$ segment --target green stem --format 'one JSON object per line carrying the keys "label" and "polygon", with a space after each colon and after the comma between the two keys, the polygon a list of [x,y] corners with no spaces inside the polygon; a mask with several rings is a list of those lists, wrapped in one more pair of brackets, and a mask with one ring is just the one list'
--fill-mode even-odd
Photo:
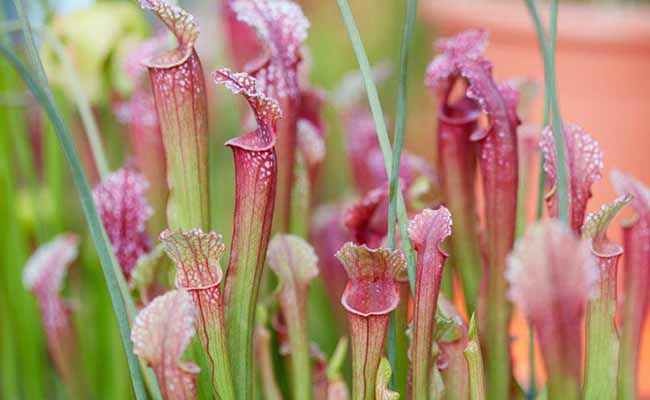
{"label": "green stem", "polygon": [[617,380],[619,360],[619,339],[615,321],[616,307],[616,264],[610,265],[600,269],[600,284],[598,296],[590,301],[587,311],[586,348],[584,390],[583,399],[606,400],[615,400],[617,395]]}
{"label": "green stem", "polygon": [[308,221],[309,221],[311,197],[313,189],[309,181],[308,173],[306,168],[305,161],[300,152],[297,152],[295,159],[293,171],[293,185],[291,189],[291,202],[289,224],[289,232],[302,238],[307,238],[309,229]]}
{"label": "green stem", "polygon": [[[138,400],[147,398],[138,361],[133,352],[133,345],[130,338],[130,329],[127,310],[127,303],[120,293],[120,286],[119,279],[116,273],[119,269],[93,200],[89,185],[68,130],[60,116],[58,111],[46,86],[42,86],[34,80],[26,68],[14,53],[3,45],[0,45],[0,53],[10,61],[44,109],[54,126],[61,145],[70,165],[74,182],[78,189],[81,203],[96,248],[98,253],[111,299],[113,308],[118,324],[129,367],[134,392]],[[40,64],[40,59],[31,61]]]}
{"label": "green stem", "polygon": [[[65,204],[66,194],[66,163],[65,158],[61,150],[55,133],[51,123],[48,122],[43,124],[42,140],[43,140],[42,151],[42,184],[46,189],[44,193],[49,204],[56,205]],[[65,230],[66,218],[68,214],[64,207],[51,207],[48,213],[49,229],[53,232],[61,232]],[[43,111],[39,109],[39,117],[46,121],[47,117]],[[59,109],[64,120],[66,117],[66,108]],[[61,104],[58,100],[56,104]]]}
{"label": "green stem", "polygon": [[469,378],[470,400],[486,400],[486,395],[485,376],[484,374],[482,358],[474,314],[473,314],[470,320],[469,331],[469,340],[464,352],[465,358],[468,364]]}
{"label": "green stem", "polygon": [[397,199],[396,195],[399,189],[399,171],[404,141],[404,133],[406,120],[406,116],[408,61],[411,39],[414,28],[417,9],[417,0],[407,0],[407,5],[400,54],[400,65],[398,87],[396,110],[396,117],[394,131],[393,156],[390,174],[390,182],[389,197],[390,199],[388,217],[388,229],[387,244],[390,249],[394,248],[395,244],[395,224],[397,205]]}
{"label": "green stem", "polygon": [[547,61],[548,67],[544,68],[549,70],[548,81],[549,99],[551,106],[553,131],[557,156],[558,193],[559,215],[560,219],[568,224],[568,191],[567,166],[565,154],[563,124],[560,112],[556,86],[556,76],[555,55],[557,28],[558,0],[551,0],[551,7],[549,48],[546,58],[551,59]]}
{"label": "green stem", "polygon": [[255,328],[254,343],[256,361],[258,364],[258,368],[264,399],[271,400],[282,400],[282,395],[275,377],[272,352],[270,332],[262,325],[260,325]]}
{"label": "green stem", "polygon": [[563,222],[568,223],[568,191],[567,170],[562,121],[560,113],[556,87],[555,56],[555,48],[557,25],[558,4],[557,0],[552,0],[550,10],[550,35],[548,43],[546,41],[543,27],[534,0],[525,0],[530,14],[533,20],[544,62],[545,88],[548,94],[551,112],[556,155],[557,155],[557,185],[559,216]]}
{"label": "green stem", "polygon": [[407,335],[408,319],[408,304],[409,288],[405,283],[400,286],[400,297],[402,300],[391,315],[387,340],[388,342],[388,359],[392,369],[396,372],[391,375],[390,388],[395,390],[399,393],[406,397],[408,385],[408,372],[409,364],[408,355],[409,339]]}
{"label": "green stem", "polygon": [[535,339],[534,328],[531,322],[528,324],[529,332],[529,346],[528,350],[529,354],[529,387],[526,393],[526,399],[531,400],[535,399],[537,395],[535,364]]}
{"label": "green stem", "polygon": [[[392,176],[392,171],[393,157],[385,123],[383,113],[376,86],[373,79],[373,74],[357,27],[349,5],[347,0],[336,0],[356,56],[363,78],[371,111],[384,161],[385,168],[388,176]],[[397,203],[396,208],[396,212],[402,243],[403,251],[407,261],[409,281],[412,294],[415,286],[415,255],[412,244],[408,236],[408,218],[403,197],[401,191],[397,190],[395,194]]]}
{"label": "green stem", "polygon": [[284,307],[288,331],[291,351],[290,356],[291,361],[292,387],[294,398],[308,400],[312,398],[312,378],[311,380],[312,369],[309,350],[309,339],[307,333],[306,292],[305,295],[305,303],[301,304],[295,304],[295,307]]}
{"label": "green stem", "polygon": [[384,345],[383,341],[387,332],[389,315],[372,315],[368,317],[364,317],[348,312],[350,325],[352,344],[352,367],[353,371],[352,380],[352,400],[375,400],[375,392],[377,372],[383,352]]}
{"label": "green stem", "polygon": [[[25,38],[25,47],[27,51],[28,60],[35,72],[36,82],[43,87],[47,87],[47,81],[45,72],[41,63],[38,51],[34,39],[31,25],[28,20],[26,10],[23,4],[22,0],[13,0],[14,5],[23,34]],[[55,103],[51,92],[45,91],[45,93],[50,102]]]}
{"label": "green stem", "polygon": [[[390,174],[389,198],[387,237],[387,246],[391,249],[395,248],[395,227],[397,204],[397,193],[401,191],[399,185],[399,172],[404,140],[404,134],[406,119],[406,115],[408,63],[411,38],[413,33],[417,11],[417,0],[407,0],[400,54],[400,64],[394,133],[393,153]],[[389,360],[391,368],[394,372],[391,377],[391,388],[396,388],[398,392],[405,396],[408,378],[408,355],[403,346],[407,347],[406,326],[408,318],[407,292],[402,297],[402,305],[394,311],[389,324],[388,347]]]}
{"label": "green stem", "polygon": [[[548,42],[534,0],[526,0],[526,4],[533,20],[544,62],[545,80],[545,92],[543,122],[543,126],[548,126],[552,109],[554,129],[553,127],[558,164],[558,201],[560,217],[564,222],[568,222],[568,198],[567,175],[564,148],[564,144],[561,119],[556,91],[555,62],[555,54],[557,31],[557,23],[558,5],[557,0],[551,1],[550,35]],[[534,331],[531,324],[530,329],[530,386],[527,396],[528,400],[536,397],[535,372]],[[540,220],[543,214],[543,207],[546,178],[544,168],[544,159],[541,155],[536,219]]]}
{"label": "green stem", "polygon": [[[412,293],[415,282],[415,256],[412,245],[408,237],[408,219],[404,202],[397,178],[403,143],[406,100],[406,81],[408,61],[408,51],[410,39],[414,24],[417,2],[412,0],[408,2],[402,43],[400,77],[400,84],[398,97],[395,138],[395,157],[393,157],[381,105],[369,62],[362,41],[349,5],[346,0],[337,0],[338,5],[358,62],[363,78],[381,150],[383,155],[387,176],[391,177],[390,190],[390,199],[388,223],[388,247],[394,247],[394,223],[396,214],[400,229],[403,251],[407,258],[409,281]],[[389,330],[391,334],[389,340],[389,355],[392,363],[398,363],[398,358],[403,356],[397,352],[397,339],[404,334],[397,330],[399,324],[393,322]],[[405,370],[398,370],[394,364],[392,366],[397,375],[406,374]],[[396,376],[393,384],[401,382],[403,377]],[[403,315],[390,320],[404,319]]]}
{"label": "green stem", "polygon": [[519,179],[517,198],[516,232],[515,237],[517,239],[521,237],[525,231],[526,227],[527,193],[529,188],[528,185],[529,181],[528,177],[529,173],[528,162],[527,160],[520,160]]}
{"label": "green stem", "polygon": [[[504,277],[499,277],[495,274],[488,274],[487,287],[487,294],[486,309],[490,311],[487,320],[485,337],[487,375],[489,379],[488,390],[489,398],[502,399],[507,399],[510,392],[511,375],[512,371],[509,345],[510,339],[508,330],[511,311],[511,305],[507,298],[507,283]],[[496,257],[492,257],[487,265],[495,265],[494,271],[504,271],[505,265],[501,264]],[[501,259],[501,263],[505,263],[505,259]]]}
{"label": "green stem", "polygon": [[620,342],[618,387],[618,399],[623,400],[632,400],[637,398],[637,376],[638,349],[636,345],[640,340],[629,323],[623,323],[621,331]]}

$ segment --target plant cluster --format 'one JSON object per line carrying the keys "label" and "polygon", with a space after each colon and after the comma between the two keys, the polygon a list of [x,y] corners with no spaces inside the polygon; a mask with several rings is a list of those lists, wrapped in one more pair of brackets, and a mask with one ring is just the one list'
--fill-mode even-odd
{"label": "plant cluster", "polygon": [[[545,90],[553,123],[541,130],[522,125],[520,113],[527,87],[518,81],[496,82],[486,51],[488,32],[473,29],[436,42],[436,53],[422,78],[437,102],[437,128],[430,142],[437,152],[436,166],[403,149],[406,63],[416,4],[408,0],[395,133],[392,150],[374,82],[384,79],[381,69],[371,70],[346,0],[338,1],[362,71],[344,80],[336,96],[310,85],[306,46],[309,22],[294,0],[224,0],[221,13],[234,69],[221,68],[206,75],[195,45],[200,32],[195,17],[166,0],[140,0],[141,7],[156,16],[166,30],[136,44],[123,65],[133,90],[115,111],[128,128],[131,158],[120,168],[110,173],[99,141],[93,152],[100,181],[91,189],[43,75],[34,77],[11,50],[2,45],[2,53],[17,69],[52,120],[69,159],[104,272],[121,333],[137,399],[297,399],[333,400],[546,398],[555,399],[635,399],[639,343],[647,311],[650,274],[650,189],[622,172],[614,171],[610,180],[621,196],[591,215],[586,212],[592,186],[602,178],[603,150],[581,126],[560,119],[554,85],[554,25],[547,39],[532,2],[528,3],[538,27],[547,70]],[[65,232],[35,250],[24,269],[24,285],[37,299],[52,362],[72,398],[93,398],[93,390],[78,379],[74,309],[61,294],[68,268],[79,252],[79,235]],[[225,142],[234,160],[235,187],[220,186],[219,191],[235,193],[230,251],[221,233],[211,230],[209,175],[219,173],[209,167],[208,94],[227,97],[216,85],[242,97],[244,133]],[[344,127],[350,168],[358,196],[329,204],[316,204],[315,194],[325,154],[327,130],[321,114],[324,104],[334,104]],[[537,395],[535,385],[513,379],[509,329],[514,304],[523,312],[540,347],[548,380]],[[539,153],[542,159],[539,219],[528,226],[523,209],[531,179],[530,165]],[[327,309],[335,314],[326,334],[341,335],[335,350],[327,354],[315,343],[309,321],[325,317],[317,312]],[[624,223],[622,246],[607,239],[609,223],[629,204],[635,217]],[[328,305],[314,307],[313,282],[322,284]],[[618,260],[625,253],[622,296],[617,292]],[[365,86],[371,109],[360,98]],[[344,364],[350,343],[351,367]],[[544,201],[548,218],[541,218]],[[177,45],[169,49],[171,35]]]}

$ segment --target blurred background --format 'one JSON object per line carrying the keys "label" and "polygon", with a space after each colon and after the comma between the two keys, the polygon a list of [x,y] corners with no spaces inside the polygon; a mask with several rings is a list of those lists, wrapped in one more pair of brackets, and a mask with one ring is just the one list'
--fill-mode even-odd
{"label": "blurred background", "polygon": [[[63,398],[65,393],[50,364],[35,298],[22,287],[21,276],[24,264],[35,247],[63,231],[79,232],[83,236],[80,258],[70,270],[65,295],[71,301],[80,338],[79,349],[83,362],[79,369],[100,399],[128,399],[131,390],[128,373],[103,276],[62,154],[52,128],[5,59],[1,59],[0,72],[0,399]],[[605,154],[606,177],[596,185],[589,212],[615,197],[607,176],[614,166],[650,184],[650,128],[646,119],[650,112],[650,2],[604,1],[560,2],[557,66],[559,100],[564,119],[580,124],[601,143]],[[122,166],[129,156],[128,132],[116,114],[116,104],[132,90],[123,69],[127,51],[154,32],[151,16],[141,11],[136,1],[50,0],[28,0],[29,16],[34,26],[45,66],[58,103],[73,132],[92,184],[98,181],[65,69],[42,32],[50,32],[61,42],[96,117],[112,171]],[[534,31],[523,0],[422,0],[410,60],[406,146],[410,151],[435,162],[435,101],[423,84],[425,67],[434,54],[432,43],[438,37],[469,28],[487,28],[492,35],[488,55],[493,59],[497,79],[528,78],[542,83],[543,71]],[[307,44],[312,83],[332,93],[344,75],[358,67],[335,1],[299,0],[311,24]],[[211,115],[211,226],[229,241],[234,201],[232,156],[222,143],[241,132],[238,100],[208,83]],[[371,63],[387,62],[397,67],[404,10],[404,1],[350,0]],[[328,135],[326,159],[317,188],[317,203],[331,202],[353,192],[338,112],[329,104],[325,110]],[[180,4],[196,16],[201,30],[197,50],[207,74],[221,66],[232,66],[225,49],[218,0],[182,0]],[[528,372],[526,324],[519,319],[513,323],[516,373],[524,383]],[[389,79],[379,87],[384,111],[392,127],[397,79]],[[541,89],[524,116],[532,126],[541,124],[543,94]],[[650,378],[650,335],[645,335],[641,374]],[[7,19],[15,18],[13,0],[2,0],[2,15]],[[335,337],[318,337],[319,344],[328,355],[336,343]],[[650,379],[640,379],[644,395],[650,395]],[[620,232],[612,228],[612,237],[620,242]],[[11,34],[3,34],[3,40],[12,40]]]}

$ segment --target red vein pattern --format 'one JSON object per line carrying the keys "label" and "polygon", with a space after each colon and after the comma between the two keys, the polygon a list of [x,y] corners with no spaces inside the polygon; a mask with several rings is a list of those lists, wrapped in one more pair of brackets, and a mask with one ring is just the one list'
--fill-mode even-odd
{"label": "red vein pattern", "polygon": [[301,94],[302,86],[299,75],[299,69],[302,59],[301,47],[306,39],[309,23],[298,4],[289,0],[237,0],[230,4],[238,19],[255,29],[265,51],[245,69],[257,79],[258,89],[269,97],[277,100],[283,108],[284,118],[279,124],[277,141],[278,175],[277,206],[274,225],[276,231],[287,232],[291,222],[292,199],[291,195],[294,184],[296,153],[298,147],[297,130],[301,112]]}
{"label": "red vein pattern", "polygon": [[447,255],[441,248],[443,242],[451,233],[452,221],[450,211],[443,206],[436,210],[426,209],[414,217],[409,226],[409,237],[412,241],[417,255],[413,323],[413,337],[411,345],[412,390],[413,398],[426,398],[429,391],[429,386],[431,363],[430,349],[434,334],[436,309],[444,265]]}
{"label": "red vein pattern", "polygon": [[140,357],[146,364],[152,368],[158,380],[162,395],[164,399],[184,399],[191,400],[196,398],[196,377],[199,372],[199,367],[193,363],[181,361],[181,357],[194,334],[195,309],[190,295],[185,290],[175,290],[155,298],[152,302],[139,312],[134,323],[131,337],[134,344],[134,353]]}
{"label": "red vein pattern", "polygon": [[479,319],[483,332],[488,380],[488,398],[505,399],[509,397],[510,385],[510,363],[508,330],[510,313],[506,298],[506,286],[503,274],[505,267],[505,258],[512,248],[514,242],[517,204],[518,178],[517,128],[520,123],[516,110],[519,94],[510,84],[497,84],[493,79],[491,62],[482,54],[487,45],[487,32],[480,30],[468,30],[448,39],[438,41],[437,46],[444,54],[435,58],[427,70],[427,84],[437,90],[443,99],[447,99],[453,91],[453,76],[461,76],[468,85],[465,95],[476,102],[488,118],[488,127],[475,132],[470,139],[478,143],[478,157],[483,186],[487,240],[485,274],[483,279],[485,303],[478,313],[486,315]]}
{"label": "red vein pattern", "polygon": [[358,246],[348,241],[336,254],[349,276],[349,280],[341,299],[341,303],[348,312],[352,345],[353,399],[366,399],[369,393],[374,393],[378,367],[382,356],[387,332],[390,312],[396,308],[400,300],[400,282],[406,281],[406,263],[401,251],[384,249],[371,249],[364,245]]}
{"label": "red vein pattern", "polygon": [[167,204],[167,220],[170,228],[177,229],[207,228],[209,222],[208,191],[208,138],[206,90],[202,66],[194,47],[194,43],[198,35],[198,27],[193,16],[177,6],[169,4],[162,0],[141,0],[142,7],[153,11],[177,38],[178,47],[170,51],[160,53],[146,60],[145,64],[148,68],[165,150],[169,196]]}
{"label": "red vein pattern", "polygon": [[460,277],[467,306],[467,310],[470,314],[474,311],[482,273],[482,262],[478,236],[478,228],[477,209],[475,192],[477,148],[470,138],[478,129],[478,119],[480,115],[477,104],[465,96],[463,99],[452,104],[443,104],[439,107],[438,116],[437,146],[438,152],[438,168],[441,184],[441,190],[444,195],[444,202],[451,213],[454,223],[454,235],[451,239],[451,251],[456,260],[456,264]]}
{"label": "red vein pattern", "polygon": [[176,265],[176,287],[185,290],[190,293],[197,313],[197,324],[199,336],[210,360],[213,386],[219,398],[232,398],[232,379],[230,373],[230,362],[226,346],[226,339],[224,319],[223,300],[221,289],[222,271],[220,265],[220,259],[225,249],[221,235],[214,232],[205,233],[200,229],[193,229],[185,232],[166,230],[161,234],[160,239],[163,244],[168,255]]}
{"label": "red vein pattern", "polygon": [[277,162],[275,150],[276,124],[281,115],[278,103],[258,90],[255,78],[243,73],[234,73],[226,68],[215,71],[215,83],[221,84],[234,93],[243,95],[248,102],[256,118],[257,129],[230,140],[225,144],[232,150],[234,159],[236,191],[233,232],[230,254],[230,261],[225,283],[225,302],[228,311],[227,324],[229,332],[229,349],[233,362],[233,375],[237,385],[238,398],[250,398],[253,385],[252,362],[252,352],[255,308],[270,235],[276,193],[277,169]]}

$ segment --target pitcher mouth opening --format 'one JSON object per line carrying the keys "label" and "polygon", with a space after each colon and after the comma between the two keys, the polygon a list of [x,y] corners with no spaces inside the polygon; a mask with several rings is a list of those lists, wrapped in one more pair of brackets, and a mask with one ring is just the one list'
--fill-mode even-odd
{"label": "pitcher mouth opening", "polygon": [[481,115],[482,114],[478,106],[471,99],[463,99],[451,104],[442,104],[438,106],[438,117],[441,122],[450,125],[464,125],[477,122]]}

